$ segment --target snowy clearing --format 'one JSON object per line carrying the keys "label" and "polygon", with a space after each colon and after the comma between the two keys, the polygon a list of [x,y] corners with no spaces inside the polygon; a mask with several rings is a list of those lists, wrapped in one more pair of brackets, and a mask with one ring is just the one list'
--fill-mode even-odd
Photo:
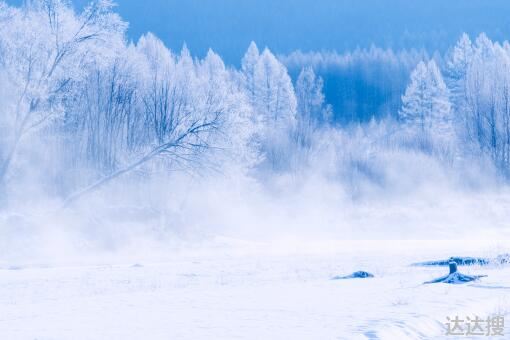
{"label": "snowy clearing", "polygon": [[[413,339],[444,338],[446,317],[477,315],[484,318],[494,314],[507,314],[510,309],[510,267],[460,267],[461,272],[489,275],[477,283],[462,285],[435,284],[423,286],[424,281],[443,275],[448,269],[443,267],[415,267],[408,265],[413,262],[459,255],[488,256],[504,251],[503,242],[397,241],[350,241],[328,242],[259,243],[220,239],[214,243],[171,254],[140,257],[124,256],[122,261],[110,257],[77,261],[69,259],[65,265],[41,264],[8,266],[3,263],[0,272],[0,338],[49,340],[80,339],[382,339]],[[329,279],[335,275],[352,273],[357,270],[366,270],[375,274],[376,278],[334,281]]]}

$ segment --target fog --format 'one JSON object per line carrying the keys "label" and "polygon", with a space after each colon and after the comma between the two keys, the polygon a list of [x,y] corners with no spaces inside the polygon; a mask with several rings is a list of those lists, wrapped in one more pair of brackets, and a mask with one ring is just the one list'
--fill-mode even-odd
{"label": "fog", "polygon": [[197,174],[160,174],[146,178],[127,176],[79,200],[68,207],[62,209],[62,200],[48,195],[38,182],[18,184],[15,197],[2,213],[1,226],[1,256],[3,265],[30,264],[34,265],[92,263],[115,260],[122,262],[151,258],[166,259],[174,253],[189,251],[204,245],[214,244],[220,240],[250,240],[256,242],[274,242],[276,248],[284,245],[298,247],[335,240],[489,240],[508,237],[508,219],[509,189],[492,166],[471,161],[453,167],[445,166],[432,157],[411,151],[407,152],[388,150],[374,158],[365,158],[363,167],[353,164],[350,152],[329,145],[315,157],[313,165],[297,172],[281,174],[259,173],[251,175]]}

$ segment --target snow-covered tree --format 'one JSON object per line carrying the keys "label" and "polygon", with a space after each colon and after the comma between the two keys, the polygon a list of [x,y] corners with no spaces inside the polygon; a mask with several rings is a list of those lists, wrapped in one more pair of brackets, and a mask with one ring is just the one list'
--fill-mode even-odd
{"label": "snow-covered tree", "polygon": [[243,59],[242,70],[243,87],[253,109],[255,120],[260,127],[258,135],[258,142],[265,157],[273,169],[284,167],[289,152],[291,134],[296,122],[297,101],[291,79],[285,66],[266,48],[260,55],[255,44],[252,43]]}
{"label": "snow-covered tree", "polygon": [[266,48],[261,55],[254,69],[254,101],[255,109],[261,116],[263,122],[273,129],[287,129],[295,123],[297,103],[292,82],[284,65],[278,61],[274,55]]}
{"label": "snow-covered tree", "polygon": [[50,123],[63,117],[63,103],[71,92],[78,90],[74,87],[84,76],[90,64],[108,60],[119,45],[123,44],[126,25],[112,10],[113,4],[108,0],[95,1],[88,6],[77,16],[65,0],[33,0],[18,8],[14,8],[1,4],[0,9],[0,69],[4,75],[3,80],[11,90],[11,101],[3,103],[3,131],[8,131],[7,144],[0,156],[0,185],[4,182],[23,138],[30,133],[45,128]]}
{"label": "snow-covered tree", "polygon": [[331,122],[332,110],[330,105],[326,105],[323,90],[323,83],[322,78],[317,76],[312,67],[306,67],[301,70],[295,85],[297,102],[297,118],[293,133],[293,140],[294,142],[288,152],[291,156],[291,167],[295,170],[303,169],[303,166],[307,166],[311,160],[312,150],[315,143],[322,137],[321,130],[327,129],[327,125]]}
{"label": "snow-covered tree", "polygon": [[446,61],[445,80],[450,92],[450,98],[455,114],[457,122],[461,121],[466,112],[466,90],[466,80],[469,66],[472,61],[474,52],[472,42],[467,34],[463,34],[457,43],[448,55]]}
{"label": "snow-covered tree", "polygon": [[252,41],[249,47],[242,60],[241,67],[243,78],[243,82],[247,92],[250,98],[254,99],[255,95],[255,68],[257,64],[260,57],[260,53],[256,44]]}
{"label": "snow-covered tree", "polygon": [[449,91],[435,62],[432,60],[427,63],[421,61],[412,73],[410,83],[402,99],[403,104],[399,116],[401,120],[410,132],[417,134],[424,134],[436,139],[444,141],[451,141],[455,136],[452,117],[451,105],[449,99]]}
{"label": "snow-covered tree", "polygon": [[259,160],[259,155],[254,143],[254,135],[257,131],[257,126],[253,116],[253,111],[248,98],[244,91],[235,85],[234,72],[228,70],[219,55],[209,50],[205,59],[199,63],[197,71],[200,85],[200,92],[204,94],[202,99],[204,115],[208,112],[221,112],[220,132],[211,134],[208,141],[214,147],[210,154],[214,159],[215,164],[221,163],[223,171],[244,171],[256,164]]}
{"label": "snow-covered tree", "polygon": [[296,136],[298,143],[302,146],[309,146],[311,142],[311,135],[322,126],[330,121],[331,117],[331,107],[325,104],[325,97],[323,91],[323,81],[321,77],[317,77],[312,67],[306,67],[301,70],[296,83],[297,111],[297,117]]}
{"label": "snow-covered tree", "polygon": [[[253,111],[243,90],[238,87],[234,80],[234,74],[226,68],[221,58],[211,50],[203,60],[192,59],[188,49],[184,47],[179,55],[174,57],[159,40],[152,36],[142,37],[136,49],[127,49],[136,56],[132,61],[146,63],[141,68],[146,74],[135,73],[140,79],[135,90],[140,103],[135,100],[134,105],[138,105],[138,117],[126,114],[121,117],[135,119],[134,127],[124,120],[119,131],[129,131],[135,129],[139,137],[133,149],[121,140],[121,144],[126,146],[123,158],[96,182],[67,199],[71,202],[83,195],[126,173],[138,168],[147,170],[192,169],[206,168],[210,165],[225,171],[232,170],[235,166],[238,171],[243,171],[252,166],[258,161],[257,151],[253,147],[253,135],[256,128],[252,115]],[[115,138],[124,138],[122,133]],[[95,115],[93,121],[102,115]],[[103,91],[109,95],[108,88]],[[136,64],[137,70],[141,66]]]}
{"label": "snow-covered tree", "polygon": [[466,77],[467,125],[467,139],[475,148],[491,158],[502,171],[509,175],[510,172],[510,56],[506,47],[492,42],[484,33],[475,40],[473,57]]}

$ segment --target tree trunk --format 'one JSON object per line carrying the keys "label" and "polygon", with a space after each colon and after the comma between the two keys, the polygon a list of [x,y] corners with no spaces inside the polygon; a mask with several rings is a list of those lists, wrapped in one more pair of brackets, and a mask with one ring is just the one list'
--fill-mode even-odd
{"label": "tree trunk", "polygon": [[18,136],[14,142],[12,146],[8,152],[7,155],[0,165],[0,197],[5,191],[6,181],[6,177],[13,159],[18,145],[20,140],[20,136]]}
{"label": "tree trunk", "polygon": [[66,208],[83,196],[92,192],[104,185],[108,183],[118,177],[135,169],[148,161],[161,152],[160,150],[156,149],[139,160],[131,164],[126,167],[115,172],[99,180],[93,184],[78,192],[68,197],[64,202],[62,208]]}
{"label": "tree trunk", "polygon": [[450,262],[449,263],[449,274],[452,274],[457,272],[458,271],[457,264],[456,262],[452,261]]}

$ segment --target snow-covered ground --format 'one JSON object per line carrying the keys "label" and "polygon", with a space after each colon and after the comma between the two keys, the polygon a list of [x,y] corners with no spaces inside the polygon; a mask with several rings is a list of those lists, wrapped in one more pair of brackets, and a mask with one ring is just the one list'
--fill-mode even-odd
{"label": "snow-covered ground", "polygon": [[[0,263],[0,339],[60,340],[75,339],[392,339],[414,339],[447,338],[444,324],[447,316],[478,316],[485,318],[494,314],[508,315],[510,308],[510,267],[459,267],[462,272],[489,275],[476,283],[463,285],[421,284],[448,272],[446,268],[436,267],[428,268],[409,266],[412,262],[445,258],[455,255],[468,256],[492,256],[509,251],[508,243],[501,241],[343,241],[244,242],[230,239],[218,239],[213,242],[166,253],[156,252],[149,256],[136,254],[83,259],[69,258],[55,263]],[[358,270],[371,271],[376,277],[372,279],[330,280],[332,276],[352,273]]]}

